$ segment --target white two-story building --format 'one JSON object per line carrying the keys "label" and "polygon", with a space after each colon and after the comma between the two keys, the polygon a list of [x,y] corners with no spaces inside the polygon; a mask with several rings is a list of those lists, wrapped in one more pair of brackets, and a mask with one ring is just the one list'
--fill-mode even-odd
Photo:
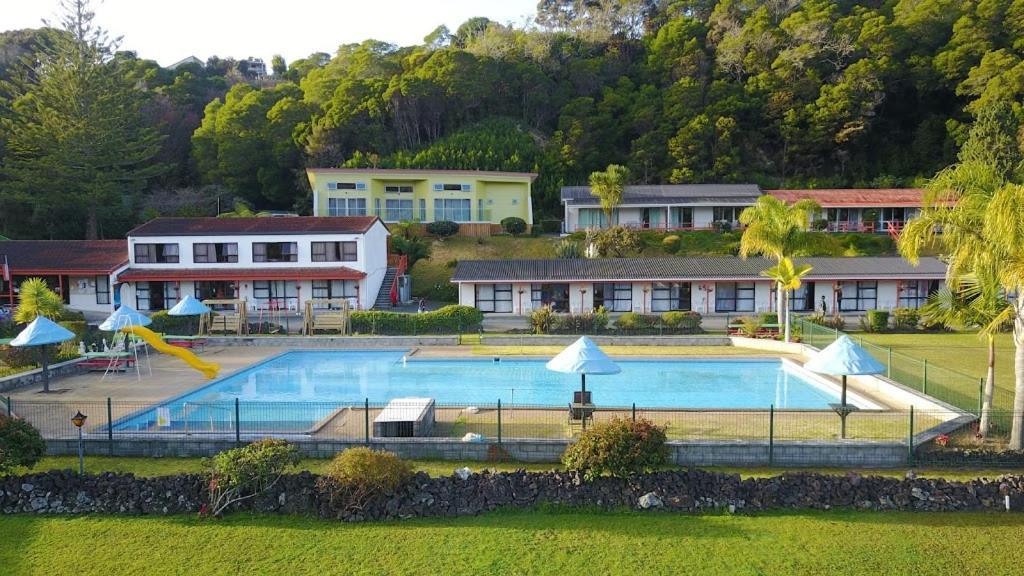
{"label": "white two-story building", "polygon": [[391,286],[383,286],[388,269],[387,244],[388,230],[379,218],[371,216],[341,217],[235,218],[157,218],[130,231],[127,238],[129,266],[117,275],[121,301],[142,311],[168,310],[187,293],[201,300],[218,299],[245,300],[249,310],[277,310],[300,311],[309,298],[347,298],[357,310],[371,308],[381,290],[390,290]]}

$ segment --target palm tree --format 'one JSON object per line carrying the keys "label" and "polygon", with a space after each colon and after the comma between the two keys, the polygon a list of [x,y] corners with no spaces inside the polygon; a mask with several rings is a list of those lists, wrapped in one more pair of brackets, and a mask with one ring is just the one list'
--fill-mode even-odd
{"label": "palm tree", "polygon": [[57,319],[63,314],[64,306],[62,298],[50,289],[42,278],[29,278],[21,284],[19,292],[19,303],[14,314],[14,320],[19,323],[30,323],[39,316],[44,316],[51,319]]}
{"label": "palm tree", "polygon": [[[820,211],[820,206],[816,202],[806,199],[789,204],[771,195],[761,195],[753,206],[744,209],[739,218],[740,223],[746,227],[740,242],[739,254],[743,259],[751,255],[761,255],[775,259],[780,264],[784,258],[794,256],[806,251],[812,246],[814,237],[808,230],[811,217]],[[783,288],[777,284],[776,302],[778,321],[780,325],[784,323],[783,300]]]}
{"label": "palm tree", "polygon": [[604,171],[597,171],[590,174],[589,181],[592,195],[599,198],[601,207],[606,215],[608,226],[612,226],[612,212],[622,201],[625,186],[629,179],[629,170],[624,166],[612,164]]}
{"label": "palm tree", "polygon": [[[974,274],[980,277],[988,270],[997,278],[1000,287],[1005,293],[1024,295],[1024,186],[1008,182],[992,161],[969,159],[941,171],[927,186],[920,215],[908,222],[898,242],[900,253],[915,264],[923,251],[932,245],[940,247],[949,266],[947,275],[950,280]],[[1015,384],[1010,449],[1024,449],[1024,298],[1013,299],[1012,319],[1015,350]],[[996,330],[990,325],[987,330]]]}
{"label": "palm tree", "polygon": [[979,337],[985,338],[988,354],[988,362],[983,394],[979,432],[983,437],[989,434],[995,378],[996,333],[1000,330],[1012,324],[1013,308],[1001,288],[998,277],[990,272],[981,277],[974,275],[951,279],[949,285],[932,294],[926,305],[922,307],[922,316],[929,321],[939,323],[958,330],[979,329]]}
{"label": "palm tree", "polygon": [[761,275],[774,280],[777,284],[779,293],[784,295],[780,309],[784,315],[784,342],[790,342],[789,301],[791,291],[799,289],[802,284],[802,278],[811,271],[812,266],[805,264],[796,265],[789,257],[783,257],[777,265],[762,271]]}

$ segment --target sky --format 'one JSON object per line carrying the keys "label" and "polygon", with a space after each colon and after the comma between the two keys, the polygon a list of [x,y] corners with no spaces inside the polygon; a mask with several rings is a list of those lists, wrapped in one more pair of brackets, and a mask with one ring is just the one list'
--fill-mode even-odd
{"label": "sky", "polygon": [[[164,67],[193,54],[204,61],[210,56],[245,58],[250,56],[263,58],[268,64],[272,55],[281,53],[289,63],[317,51],[333,54],[338,46],[371,38],[401,45],[420,44],[424,36],[443,23],[452,31],[470,17],[483,16],[499,22],[521,24],[536,11],[537,0],[151,0],[92,0],[96,23],[107,30],[112,37],[123,36],[121,49],[135,51],[140,58],[153,59]],[[40,27],[43,19],[56,21],[59,0],[0,0],[0,30]]]}

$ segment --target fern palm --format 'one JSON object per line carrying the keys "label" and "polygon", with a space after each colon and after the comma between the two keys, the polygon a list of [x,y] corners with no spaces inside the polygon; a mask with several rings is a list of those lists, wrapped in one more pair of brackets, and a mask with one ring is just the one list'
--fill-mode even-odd
{"label": "fern palm", "polygon": [[776,282],[779,294],[783,294],[780,310],[783,316],[781,323],[784,327],[784,338],[785,342],[790,342],[789,299],[791,291],[799,289],[802,284],[802,278],[812,270],[812,266],[807,264],[795,264],[790,257],[783,257],[776,266],[771,267],[761,272],[762,276],[768,277]]}
{"label": "fern palm", "polygon": [[591,173],[589,180],[591,194],[599,198],[601,207],[607,218],[608,225],[612,225],[612,212],[622,202],[625,185],[629,179],[629,172],[627,168],[620,165],[613,164],[608,166],[606,170]]}
{"label": "fern palm", "polygon": [[[908,222],[898,242],[899,252],[915,264],[925,249],[931,246],[939,246],[949,266],[947,276],[950,283],[954,285],[959,277],[991,275],[1005,294],[1024,294],[1024,186],[1006,180],[992,162],[968,160],[943,170],[927,186],[920,215]],[[1024,298],[1015,298],[1005,320],[1001,316],[998,322],[1012,321],[1015,347],[1015,384],[1010,449],[1024,449]],[[1002,325],[993,320],[983,331],[992,333]]]}
{"label": "fern palm", "polygon": [[[772,258],[781,264],[783,259],[805,253],[813,247],[815,236],[808,231],[810,220],[821,208],[816,202],[806,199],[789,204],[771,195],[761,195],[754,205],[747,208],[740,214],[739,221],[745,228],[740,241],[739,252],[740,257],[745,258],[751,255],[760,255]],[[778,321],[781,325],[784,321],[783,300],[783,288],[777,285],[776,302]]]}
{"label": "fern palm", "polygon": [[19,294],[19,303],[14,314],[14,320],[19,323],[30,323],[40,315],[52,319],[60,318],[65,308],[61,297],[50,289],[42,278],[29,278],[21,284]]}

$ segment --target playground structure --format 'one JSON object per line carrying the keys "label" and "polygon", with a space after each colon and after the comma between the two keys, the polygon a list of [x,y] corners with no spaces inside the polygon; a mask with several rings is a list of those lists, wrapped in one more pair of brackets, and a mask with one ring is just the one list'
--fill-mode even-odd
{"label": "playground structure", "polygon": [[306,301],[305,306],[303,334],[312,335],[318,331],[336,331],[343,335],[350,332],[350,310],[351,304],[347,298],[332,298],[330,299],[311,299]]}
{"label": "playground structure", "polygon": [[215,299],[213,300],[203,300],[203,304],[211,308],[218,306],[226,306],[231,308],[219,311],[215,313],[211,312],[204,314],[200,317],[199,334],[210,334],[217,333],[242,335],[248,333],[248,323],[246,299]]}
{"label": "playground structure", "polygon": [[119,331],[125,334],[138,337],[158,351],[165,354],[174,356],[180,359],[191,367],[201,372],[208,379],[215,378],[219,371],[219,365],[202,360],[188,349],[166,343],[158,334],[142,326],[126,326]]}

